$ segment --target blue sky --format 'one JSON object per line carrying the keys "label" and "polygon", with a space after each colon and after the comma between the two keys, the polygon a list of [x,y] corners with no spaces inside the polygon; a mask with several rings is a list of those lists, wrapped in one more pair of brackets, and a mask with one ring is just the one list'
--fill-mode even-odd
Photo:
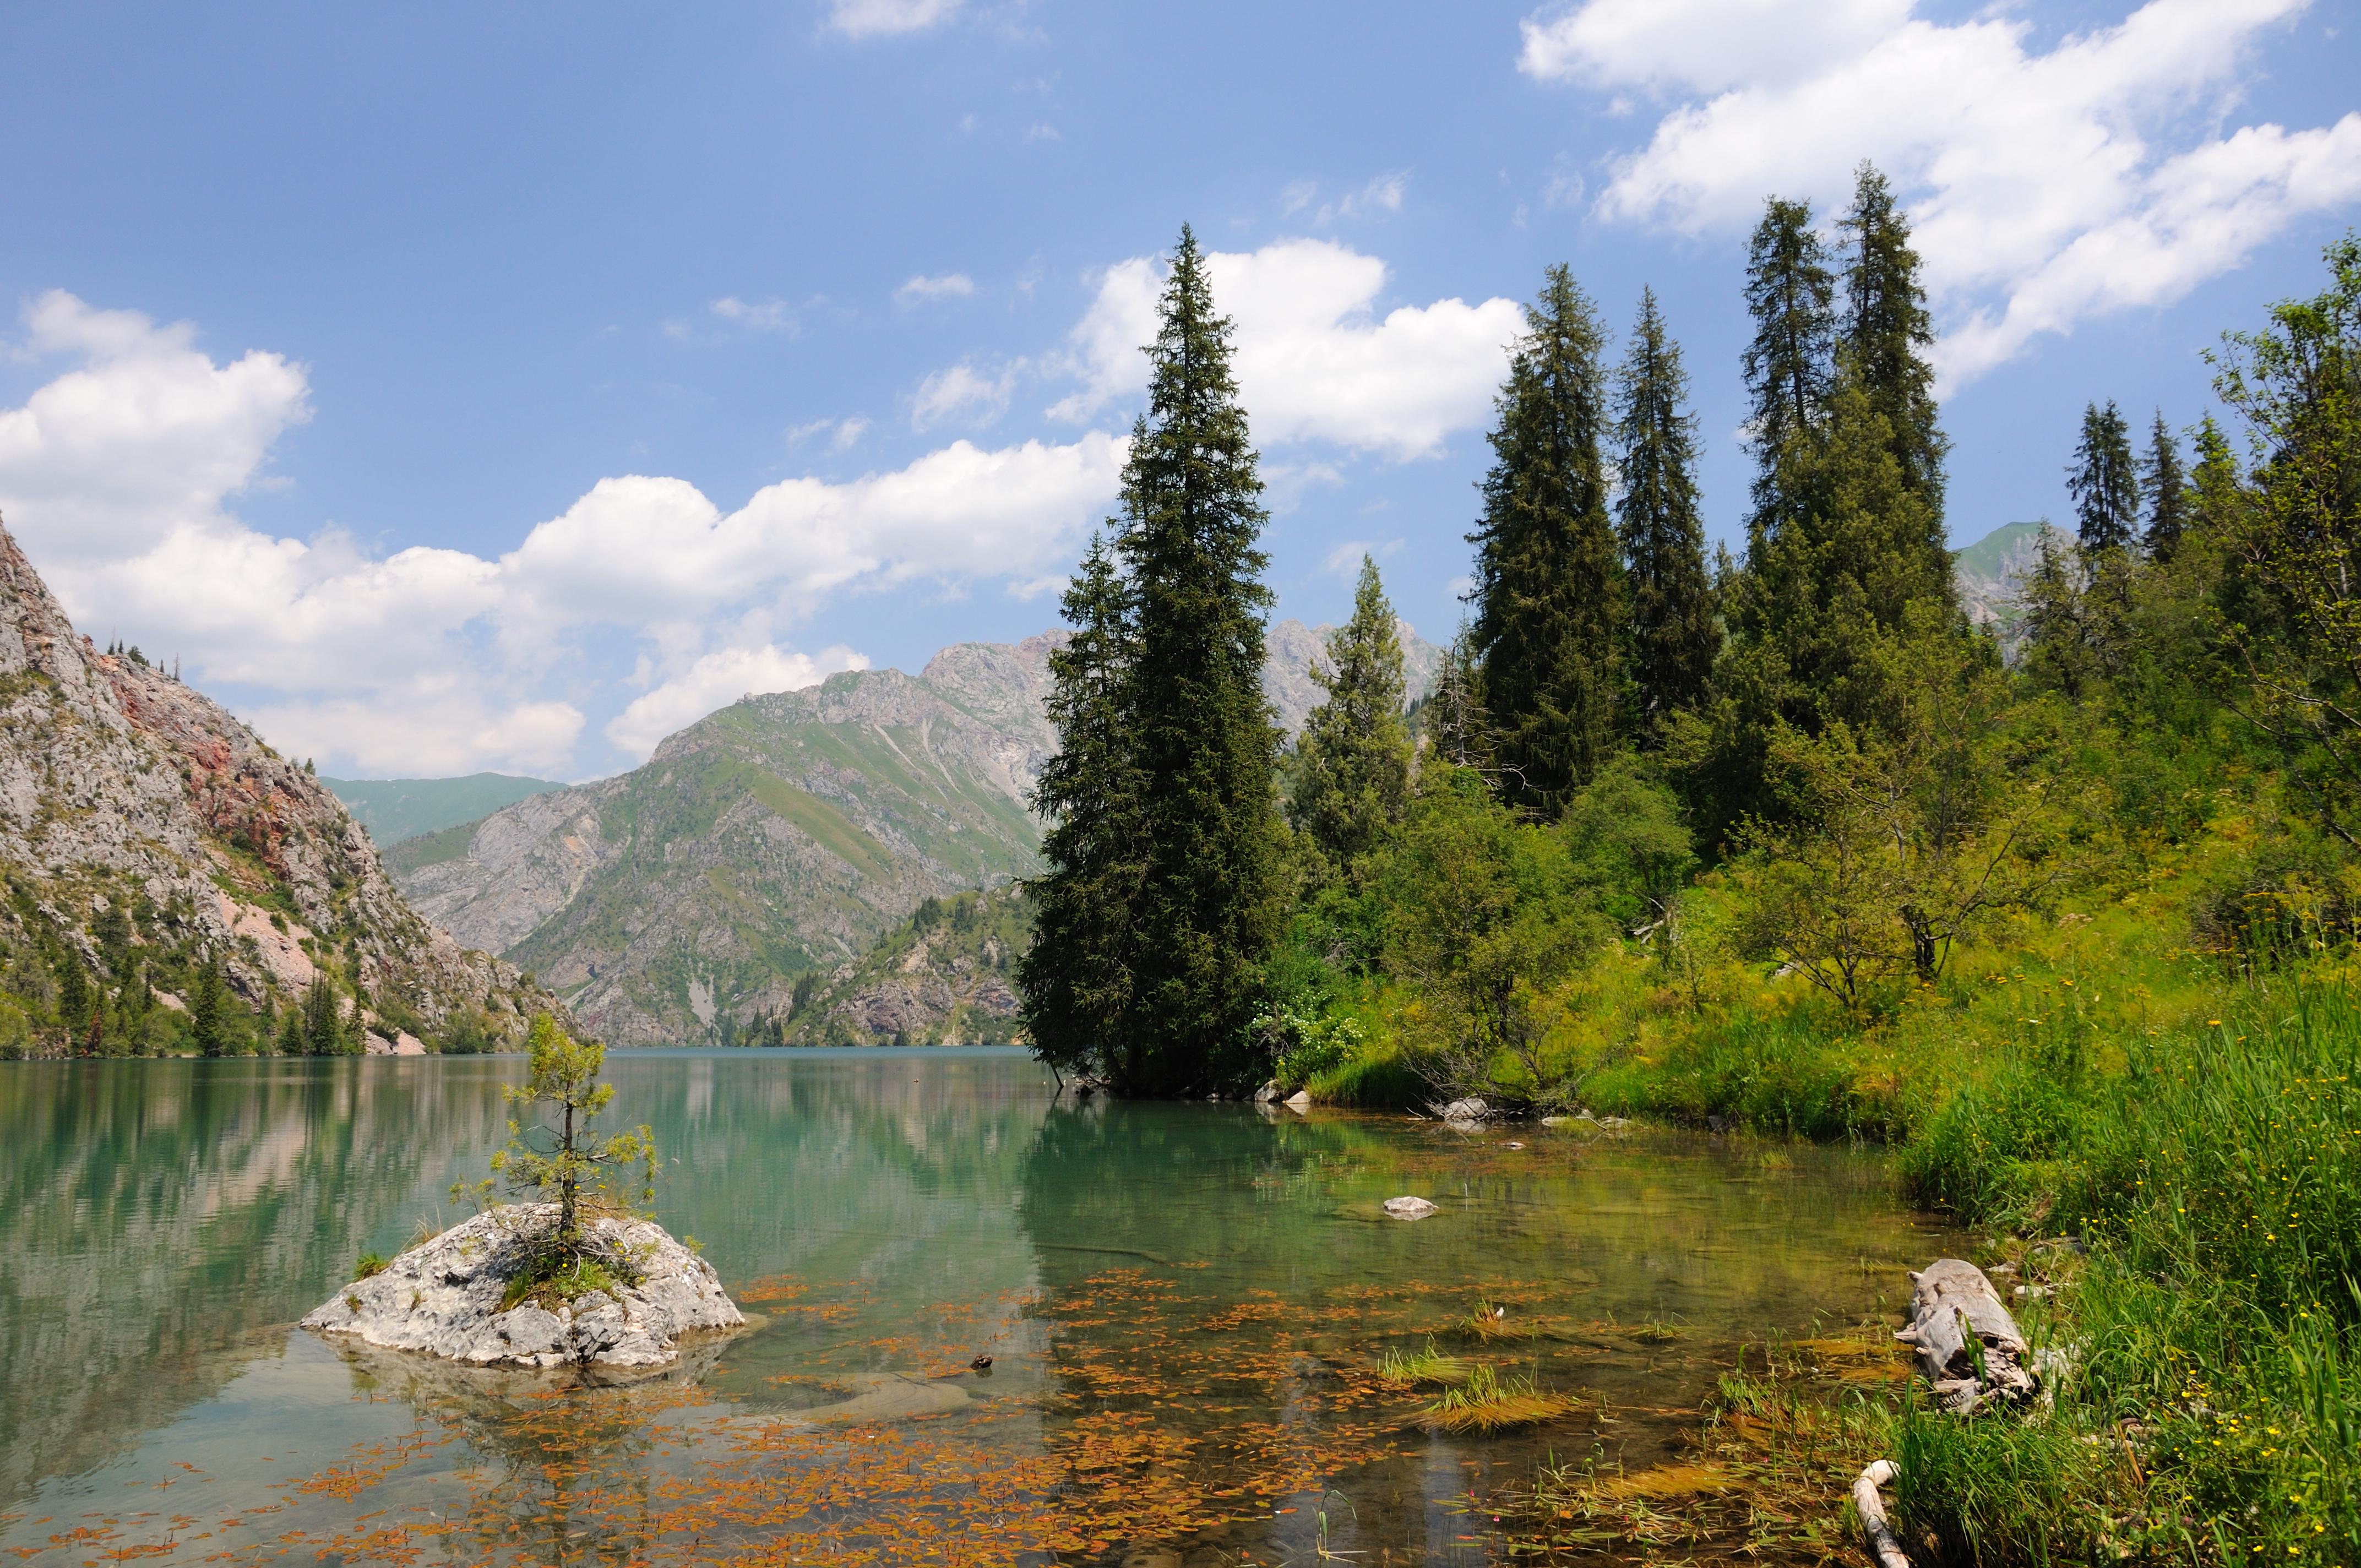
{"label": "blue sky", "polygon": [[1281,616],[1337,618],[1358,547],[1376,550],[1401,611],[1431,637],[1450,630],[1503,344],[1546,264],[1568,261],[1620,337],[1643,283],[1657,289],[1694,376],[1712,531],[1736,538],[1747,471],[1737,439],[1743,235],[1767,192],[1839,199],[1861,157],[1889,168],[1920,226],[1942,330],[1955,544],[2015,519],[2066,513],[2061,470],[2086,398],[2190,423],[2208,403],[2202,349],[2273,299],[2317,287],[2319,247],[2361,215],[2361,119],[2350,0],[2221,0],[1975,9],[1886,0],[1587,0],[1572,5],[1130,6],[1039,0],[799,0],[764,6],[146,7],[14,3],[0,20],[0,512],[87,630],[170,656],[284,749],[349,773],[609,773],[712,706],[859,663],[915,668],[943,642],[1040,630],[1084,529],[1109,508],[1158,254],[1192,222],[1240,329],[1240,378],[1272,483],[1271,576]]}

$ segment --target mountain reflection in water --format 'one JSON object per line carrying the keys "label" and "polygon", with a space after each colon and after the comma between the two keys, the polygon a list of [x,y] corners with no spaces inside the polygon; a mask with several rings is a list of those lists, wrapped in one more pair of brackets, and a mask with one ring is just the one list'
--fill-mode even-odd
{"label": "mountain reflection in water", "polygon": [[[1409,1120],[1052,1099],[1047,1074],[1014,1052],[617,1052],[615,1123],[651,1122],[666,1157],[659,1218],[698,1241],[759,1327],[692,1351],[675,1375],[626,1389],[537,1383],[329,1344],[285,1326],[348,1277],[352,1260],[454,1218],[443,1193],[498,1146],[515,1058],[8,1065],[0,1069],[0,1547],[62,1564],[111,1553],[411,1561],[1220,1562],[1309,1556],[1320,1542],[1358,1563],[1488,1560],[1498,1546],[1465,1505],[1554,1453],[1663,1464],[1738,1343],[1872,1312],[1939,1238],[1897,1206],[1874,1158],[1658,1135],[1602,1143],[1532,1127],[1467,1136]],[[1417,1420],[1433,1391],[1395,1389],[1374,1376],[1379,1355],[1430,1341],[1577,1400],[1565,1419],[1519,1435],[1445,1438]],[[1410,1191],[1443,1205],[1416,1224],[1387,1219],[1378,1204]],[[1478,1301],[1504,1315],[1469,1328]]]}

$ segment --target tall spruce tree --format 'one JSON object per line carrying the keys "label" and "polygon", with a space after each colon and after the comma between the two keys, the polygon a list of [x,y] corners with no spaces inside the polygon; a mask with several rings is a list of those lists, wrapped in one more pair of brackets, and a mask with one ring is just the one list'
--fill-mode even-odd
{"label": "tall spruce tree", "polygon": [[1755,330],[1742,356],[1741,366],[1750,401],[1748,430],[1758,469],[1752,484],[1750,541],[1775,528],[1794,505],[1795,486],[1782,471],[1807,450],[1824,418],[1834,378],[1834,280],[1824,242],[1813,226],[1809,203],[1771,199],[1750,243],[1745,299]]}
{"label": "tall spruce tree", "polygon": [[1258,1005],[1261,971],[1284,921],[1275,771],[1279,736],[1261,685],[1268,589],[1259,579],[1267,560],[1257,543],[1266,521],[1256,455],[1230,369],[1232,324],[1215,311],[1203,258],[1191,231],[1184,227],[1161,300],[1159,334],[1151,347],[1148,411],[1136,425],[1123,483],[1118,553],[1128,576],[1135,654],[1125,714],[1138,784],[1136,826],[1143,863],[1130,914],[1129,1000],[1107,1059],[1117,1089],[1137,1095],[1202,1092],[1239,1082],[1257,1066],[1239,1054]]}
{"label": "tall spruce tree", "polygon": [[2187,525],[2189,507],[2188,486],[2178,443],[2158,409],[2153,422],[2148,449],[2139,478],[2149,502],[2145,544],[2147,555],[2159,562],[2169,561],[2178,547]]}
{"label": "tall spruce tree", "polygon": [[2138,538],[2140,492],[2126,423],[2113,399],[2103,409],[2095,403],[2087,405],[2074,457],[2068,470],[2068,488],[2075,503],[2080,544],[2088,566],[2094,566],[2099,555],[2132,549]]}
{"label": "tall spruce tree", "polygon": [[1493,759],[1505,799],[1522,810],[1552,818],[1617,746],[1625,718],[1625,587],[1609,517],[1601,447],[1607,419],[1600,330],[1590,302],[1563,264],[1550,269],[1539,300],[1526,310],[1527,334],[1515,346],[1490,440],[1497,457],[1483,484],[1484,517],[1468,540],[1477,545],[1471,631],[1479,697],[1491,726]]}
{"label": "tall spruce tree", "polygon": [[1873,411],[1884,419],[1905,486],[1926,499],[1933,534],[1925,547],[1940,554],[1946,548],[1942,529],[1947,441],[1938,428],[1932,365],[1927,356],[1935,340],[1907,221],[1897,207],[1886,179],[1866,161],[1858,170],[1853,204],[1840,222],[1850,243],[1844,276],[1846,302],[1840,351]]}
{"label": "tall spruce tree", "polygon": [[1360,883],[1371,852],[1401,817],[1408,797],[1411,747],[1404,712],[1405,682],[1403,653],[1394,615],[1373,560],[1364,555],[1351,619],[1327,639],[1327,665],[1314,664],[1311,674],[1328,695],[1309,715],[1298,743],[1289,815],[1293,825],[1309,838],[1329,867],[1349,883]]}
{"label": "tall spruce tree", "polygon": [[1130,1008],[1133,914],[1144,869],[1137,827],[1139,783],[1128,715],[1136,664],[1130,594],[1102,536],[1094,535],[1060,605],[1072,637],[1049,657],[1052,690],[1047,707],[1060,743],[1034,788],[1034,808],[1050,823],[1041,850],[1049,872],[1029,885],[1037,937],[1018,961],[1016,979],[1035,1053],[1061,1070],[1089,1071],[1123,1031]]}
{"label": "tall spruce tree", "polygon": [[1678,345],[1668,334],[1653,291],[1644,289],[1639,316],[1619,375],[1616,445],[1620,487],[1616,518],[1631,598],[1631,673],[1638,715],[1651,724],[1703,703],[1720,643],[1712,586],[1708,576],[1695,477],[1697,420],[1687,410],[1688,387]]}

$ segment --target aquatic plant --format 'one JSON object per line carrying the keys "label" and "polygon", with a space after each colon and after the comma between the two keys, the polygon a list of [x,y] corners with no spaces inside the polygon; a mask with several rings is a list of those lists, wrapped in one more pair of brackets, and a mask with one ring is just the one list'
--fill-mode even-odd
{"label": "aquatic plant", "polygon": [[1421,1413],[1428,1426],[1450,1433],[1488,1433],[1538,1424],[1568,1414],[1577,1408],[1577,1401],[1568,1397],[1542,1392],[1532,1376],[1502,1376],[1487,1364],[1474,1365],[1462,1386],[1445,1390],[1439,1399]]}
{"label": "aquatic plant", "polygon": [[1466,1382],[1474,1366],[1463,1359],[1440,1353],[1430,1337],[1423,1350],[1407,1354],[1390,1347],[1380,1356],[1377,1376],[1385,1383],[1405,1387],[1424,1385],[1446,1387]]}

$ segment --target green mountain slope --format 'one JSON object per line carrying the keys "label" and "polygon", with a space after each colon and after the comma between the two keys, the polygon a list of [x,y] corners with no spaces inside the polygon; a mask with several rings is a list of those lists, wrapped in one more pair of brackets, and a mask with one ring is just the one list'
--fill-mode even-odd
{"label": "green mountain slope", "polygon": [[318,782],[333,793],[381,846],[390,846],[408,839],[478,820],[514,802],[537,794],[566,787],[557,782],[480,772],[465,777],[434,779],[349,780],[323,777]]}
{"label": "green mountain slope", "polygon": [[918,678],[893,670],[847,673],[805,691],[748,697],[668,739],[645,766],[616,778],[529,796],[482,820],[413,841],[389,861],[399,882],[429,917],[531,970],[567,999],[588,1027],[619,1045],[723,1042],[791,1011],[796,980],[851,963],[927,900],[1005,883],[1035,870],[1039,829],[1022,802],[1049,743],[1037,690],[1049,644],[1038,638],[1012,649],[973,644],[944,651]]}
{"label": "green mountain slope", "polygon": [[1953,554],[1954,576],[1962,605],[1974,623],[1993,626],[2012,656],[2019,635],[2021,584],[2033,569],[2041,522],[2026,521],[2006,524]]}

